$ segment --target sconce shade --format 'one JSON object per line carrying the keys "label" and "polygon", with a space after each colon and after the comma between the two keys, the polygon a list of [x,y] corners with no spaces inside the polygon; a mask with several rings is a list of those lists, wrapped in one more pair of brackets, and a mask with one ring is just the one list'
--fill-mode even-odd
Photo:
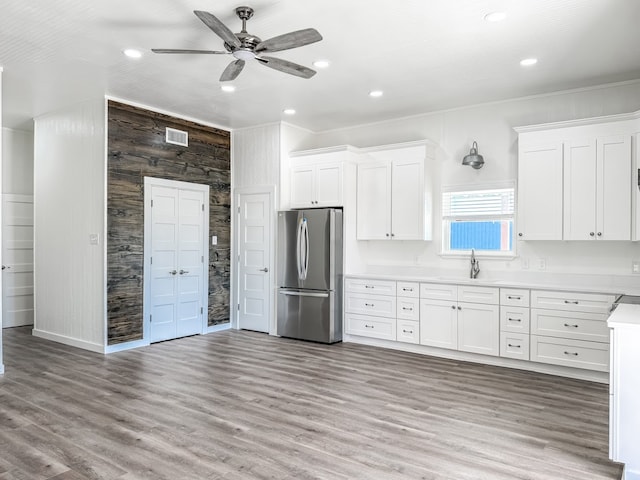
{"label": "sconce shade", "polygon": [[474,141],[471,149],[470,150],[469,154],[464,157],[462,163],[464,165],[469,165],[475,169],[480,169],[484,164],[484,160],[482,155],[479,155],[477,149],[478,149],[477,142]]}

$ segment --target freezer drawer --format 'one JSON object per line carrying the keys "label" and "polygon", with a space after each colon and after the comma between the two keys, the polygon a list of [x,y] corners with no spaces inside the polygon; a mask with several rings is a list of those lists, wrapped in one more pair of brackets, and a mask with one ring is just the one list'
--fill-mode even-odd
{"label": "freezer drawer", "polygon": [[334,343],[342,340],[342,324],[341,309],[333,291],[310,291],[282,289],[278,291],[277,308],[277,334],[284,337],[327,343]]}

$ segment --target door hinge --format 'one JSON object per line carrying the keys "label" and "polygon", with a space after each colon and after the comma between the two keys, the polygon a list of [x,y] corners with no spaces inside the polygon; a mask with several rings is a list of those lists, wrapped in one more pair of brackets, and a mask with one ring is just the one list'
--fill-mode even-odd
{"label": "door hinge", "polygon": [[153,199],[151,199],[150,204],[151,207],[153,207]]}
{"label": "door hinge", "polygon": [[240,311],[240,305],[238,302],[237,306],[237,310]]}
{"label": "door hinge", "polygon": [[201,256],[201,263],[204,263],[204,256]]}
{"label": "door hinge", "polygon": [[201,307],[200,310],[201,316],[203,313],[203,307]]}
{"label": "door hinge", "polygon": [[150,315],[150,322],[152,322],[152,315]]}
{"label": "door hinge", "polygon": [[150,258],[150,264],[154,263],[153,262],[153,260],[151,256]]}
{"label": "door hinge", "polygon": [[203,213],[205,209],[204,207],[205,207],[203,203],[202,205],[202,209]]}
{"label": "door hinge", "polygon": [[238,214],[240,214],[240,210],[241,212],[240,207],[241,206],[238,206],[237,209]]}

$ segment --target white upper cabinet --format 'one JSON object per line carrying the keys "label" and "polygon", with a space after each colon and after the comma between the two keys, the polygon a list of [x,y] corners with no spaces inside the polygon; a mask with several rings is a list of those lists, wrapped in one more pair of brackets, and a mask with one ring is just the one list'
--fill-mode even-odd
{"label": "white upper cabinet", "polygon": [[563,196],[562,173],[562,143],[558,142],[536,144],[519,146],[518,173],[518,203],[517,234],[519,240],[562,240],[562,206]]}
{"label": "white upper cabinet", "polygon": [[631,240],[631,140],[629,135],[616,136],[600,137],[581,142],[572,141],[565,144],[564,176],[564,240]]}
{"label": "white upper cabinet", "polygon": [[519,134],[518,181],[518,207],[517,232],[519,240],[632,240],[632,206],[633,182],[631,136],[638,123],[634,116],[619,116],[516,128]]}
{"label": "white upper cabinet", "polygon": [[357,240],[430,240],[432,227],[432,206],[430,166],[433,160],[433,147],[426,143],[420,143],[373,148],[366,151],[368,159],[358,165],[357,178]]}
{"label": "white upper cabinet", "polygon": [[290,184],[290,208],[305,208],[338,207],[343,206],[344,164],[351,159],[349,146],[326,149],[291,153]]}

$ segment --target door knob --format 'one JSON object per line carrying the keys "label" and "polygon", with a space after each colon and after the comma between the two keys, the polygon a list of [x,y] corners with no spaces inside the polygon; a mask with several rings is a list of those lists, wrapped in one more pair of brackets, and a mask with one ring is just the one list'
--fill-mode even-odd
{"label": "door knob", "polygon": [[169,272],[171,275],[175,275],[177,274],[177,270],[171,270],[173,271],[169,271]]}
{"label": "door knob", "polygon": [[190,273],[188,271],[184,270],[181,269],[179,272],[180,275],[186,274]]}
{"label": "door knob", "polygon": [[266,266],[265,268],[259,269],[259,271],[266,272],[268,272],[268,268]]}

